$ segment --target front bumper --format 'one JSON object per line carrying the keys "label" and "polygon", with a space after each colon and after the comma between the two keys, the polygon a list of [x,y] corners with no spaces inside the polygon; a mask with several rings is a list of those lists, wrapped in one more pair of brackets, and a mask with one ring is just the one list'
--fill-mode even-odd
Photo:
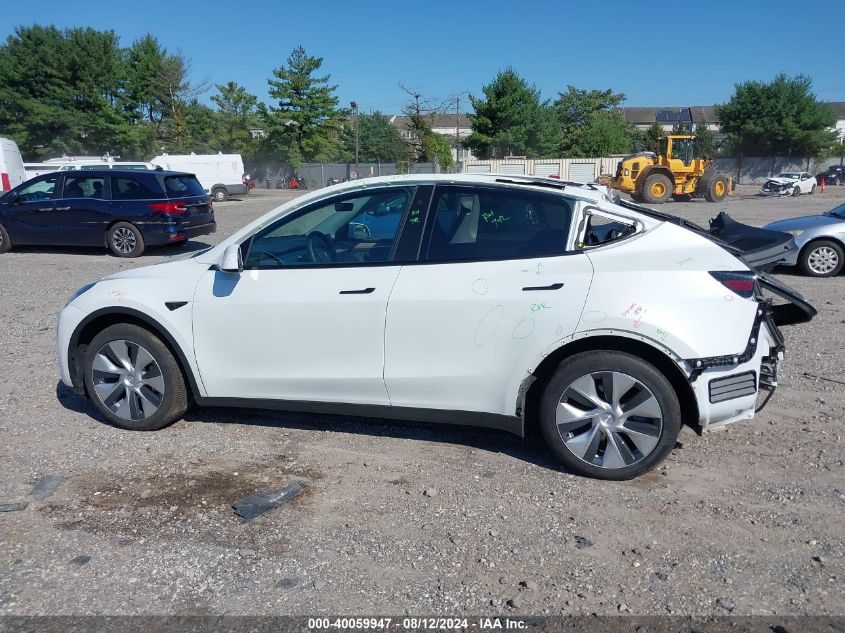
{"label": "front bumper", "polygon": [[763,196],[791,196],[795,185],[786,185],[775,187],[767,188],[764,184],[764,187],[760,190],[758,195]]}

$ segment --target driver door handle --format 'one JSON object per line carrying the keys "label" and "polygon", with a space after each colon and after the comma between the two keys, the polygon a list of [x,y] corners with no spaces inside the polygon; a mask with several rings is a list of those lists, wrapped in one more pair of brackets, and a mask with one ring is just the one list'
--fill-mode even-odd
{"label": "driver door handle", "polygon": [[376,288],[370,287],[365,289],[353,290],[342,290],[338,293],[342,295],[347,294],[369,294],[373,292]]}
{"label": "driver door handle", "polygon": [[546,286],[528,286],[521,289],[524,291],[550,291],[557,290],[563,287],[565,285],[562,283],[556,283]]}
{"label": "driver door handle", "polygon": [[71,207],[70,206],[67,206],[63,207],[55,207],[55,210],[60,211],[65,211],[70,210]]}
{"label": "driver door handle", "polygon": [[38,208],[38,211],[51,211],[55,208],[53,207],[42,207]]}

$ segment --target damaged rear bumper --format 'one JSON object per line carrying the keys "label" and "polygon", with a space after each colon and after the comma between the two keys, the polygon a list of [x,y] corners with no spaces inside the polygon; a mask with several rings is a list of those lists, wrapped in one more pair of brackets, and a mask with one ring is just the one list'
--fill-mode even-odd
{"label": "damaged rear bumper", "polygon": [[[734,422],[751,418],[766,405],[777,387],[779,367],[784,358],[784,339],[778,327],[810,321],[817,312],[800,294],[768,275],[761,272],[758,276],[758,310],[745,350],[733,355],[685,360],[688,374],[699,408],[699,424],[702,432],[722,428]],[[786,304],[776,304],[763,297],[763,289],[787,300]],[[766,394],[761,403],[757,404],[761,390]]]}

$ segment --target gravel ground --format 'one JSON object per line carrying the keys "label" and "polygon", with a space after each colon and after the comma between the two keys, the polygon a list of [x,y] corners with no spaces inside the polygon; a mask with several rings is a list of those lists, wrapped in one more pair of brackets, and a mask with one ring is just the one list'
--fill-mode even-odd
{"label": "gravel ground", "polygon": [[[123,261],[92,250],[30,248],[0,256],[0,502],[28,504],[23,510],[0,513],[0,614],[516,614],[841,614],[845,612],[843,420],[845,416],[845,278],[811,280],[784,270],[782,278],[805,294],[820,311],[813,323],[784,329],[788,350],[780,387],[770,406],[753,421],[700,438],[687,428],[664,467],[635,481],[616,483],[579,478],[560,470],[540,442],[483,430],[338,417],[237,410],[192,410],[183,421],[155,434],[126,432],[101,424],[89,403],[58,384],[54,347],[56,316],[74,288],[120,269],[155,263],[201,244],[159,249],[136,261]],[[817,213],[845,200],[845,186],[798,199],[758,199],[750,187],[739,187],[738,195],[717,205],[700,202],[664,204],[664,209],[702,222],[724,208],[736,219],[758,225],[791,215]],[[247,199],[216,205],[220,231],[208,240],[211,244],[295,193],[257,191]],[[292,481],[305,481],[308,490],[288,505],[245,523],[233,514],[231,503],[257,491],[278,488]]]}

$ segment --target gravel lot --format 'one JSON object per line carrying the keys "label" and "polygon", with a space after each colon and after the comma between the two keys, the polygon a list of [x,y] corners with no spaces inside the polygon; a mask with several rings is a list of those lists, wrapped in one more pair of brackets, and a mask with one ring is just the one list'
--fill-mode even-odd
{"label": "gravel lot", "polygon": [[[584,480],[560,470],[541,443],[496,432],[442,426],[272,412],[196,409],[178,424],[156,433],[128,433],[102,424],[87,401],[59,385],[54,348],[56,317],[73,289],[120,269],[156,263],[202,244],[156,249],[138,261],[122,261],[99,251],[31,248],[0,257],[0,503],[26,502],[24,510],[0,513],[0,614],[518,614],[845,614],[845,469],[842,437],[845,426],[845,277],[814,281],[784,270],[781,278],[801,291],[820,311],[813,323],[784,329],[788,345],[781,385],[770,406],[753,421],[700,438],[687,428],[663,468],[635,481],[619,483]],[[673,203],[662,208],[702,223],[721,210],[757,226],[779,218],[820,212],[845,201],[845,186],[797,199],[759,199],[751,186],[721,204]],[[230,503],[257,491],[277,488],[295,479],[308,483],[307,492],[282,508],[245,524],[233,514]],[[219,227],[212,243],[296,193],[257,191],[247,199],[216,205]],[[33,485],[48,474],[63,478],[50,496],[32,497]]]}

